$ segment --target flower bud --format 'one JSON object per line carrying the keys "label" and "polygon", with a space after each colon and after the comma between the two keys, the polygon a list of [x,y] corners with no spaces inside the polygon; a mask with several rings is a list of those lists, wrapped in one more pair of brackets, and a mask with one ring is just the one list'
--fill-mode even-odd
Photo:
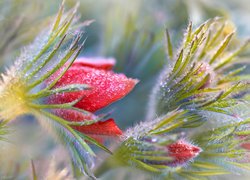
{"label": "flower bud", "polygon": [[182,165],[186,163],[196,157],[202,150],[197,146],[195,146],[183,140],[180,140],[172,144],[168,145],[167,145],[166,149],[167,148],[169,156],[173,158],[173,160],[167,165],[173,166]]}

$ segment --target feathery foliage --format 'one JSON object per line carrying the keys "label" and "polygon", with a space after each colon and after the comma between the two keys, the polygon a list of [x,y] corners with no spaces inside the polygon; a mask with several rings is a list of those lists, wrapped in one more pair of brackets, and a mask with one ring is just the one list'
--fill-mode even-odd
{"label": "feathery foliage", "polygon": [[[92,88],[85,84],[73,84],[55,88],[56,84],[71,66],[81,51],[85,42],[82,29],[92,21],[86,21],[80,25],[76,24],[79,18],[76,12],[77,7],[65,12],[62,3],[54,23],[50,28],[45,28],[30,46],[24,48],[21,54],[15,63],[2,77],[0,84],[0,141],[6,140],[5,136],[9,133],[8,127],[19,115],[30,114],[35,116],[41,125],[66,147],[73,163],[73,171],[78,169],[90,178],[95,179],[95,175],[114,168],[127,166],[132,167],[135,171],[161,179],[209,179],[215,176],[233,174],[247,174],[250,169],[248,157],[249,150],[242,145],[250,142],[249,135],[250,112],[249,107],[249,74],[244,73],[246,61],[240,57],[249,46],[249,39],[241,44],[237,38],[234,25],[223,18],[214,18],[207,21],[195,29],[190,22],[180,45],[177,50],[171,40],[172,36],[171,32],[166,30],[166,47],[168,63],[163,69],[158,81],[154,86],[153,93],[149,101],[149,109],[146,120],[127,130],[121,138],[113,153],[103,145],[94,139],[75,130],[73,126],[88,126],[98,122],[106,117],[96,116],[89,112],[74,106],[85,97],[83,97],[71,102],[60,104],[53,103],[49,104],[45,102],[51,95],[88,90]],[[156,72],[158,68],[162,62],[152,61],[148,63],[150,59],[162,59],[160,35],[158,26],[146,24],[154,29],[153,33],[149,33],[147,29],[140,30],[136,21],[137,16],[133,14],[124,24],[120,33],[111,28],[115,23],[108,19],[104,37],[104,53],[114,56],[119,59],[118,68],[128,74],[139,77],[142,81],[153,78],[152,72]],[[18,43],[12,41],[22,28],[22,18],[11,17],[17,22],[13,24],[4,21],[0,21],[7,29],[0,29],[0,35],[3,39],[0,44],[0,53],[4,55],[8,43],[13,47]],[[58,116],[53,112],[57,110],[70,110],[95,118],[91,120],[70,121]],[[94,174],[92,170],[95,164],[95,160],[100,159],[89,144],[93,144],[111,155]],[[52,164],[47,176],[53,178],[66,177]],[[31,168],[35,180],[39,170],[32,161]],[[146,66],[150,68],[152,64],[149,73],[143,73]],[[181,5],[188,5],[181,1]],[[117,15],[119,23],[121,17]],[[161,16],[159,12],[155,17]],[[186,15],[186,10],[181,13]],[[112,38],[117,32],[117,37]],[[147,86],[141,88],[148,89]]]}
{"label": "feathery foliage", "polygon": [[[239,99],[249,87],[247,80],[248,75],[237,75],[245,68],[239,68],[233,69],[235,63],[239,63],[240,59],[238,56],[248,45],[249,41],[247,41],[241,45],[235,50],[231,50],[234,44],[233,39],[234,30],[231,24],[223,19],[219,18],[215,18],[206,22],[193,31],[191,22],[189,25],[187,31],[180,49],[174,57],[176,58],[170,62],[170,66],[164,69],[160,78],[160,81],[154,91],[154,95],[151,97],[149,119],[154,117],[155,115],[160,116],[177,108],[183,109],[187,109],[191,111],[199,110],[223,113],[222,108],[236,104],[235,95]],[[172,46],[170,40],[168,40],[168,46]],[[232,38],[232,44],[229,43]],[[167,48],[171,51],[172,48]]]}
{"label": "feathery foliage", "polygon": [[[249,125],[249,109],[242,106],[248,106],[249,102],[243,98],[249,89],[248,75],[239,74],[244,68],[234,69],[234,64],[240,61],[238,55],[246,49],[249,42],[248,40],[235,50],[231,50],[235,42],[233,38],[234,30],[232,25],[223,19],[219,18],[215,18],[207,21],[196,29],[192,31],[192,24],[190,23],[179,51],[175,54],[170,38],[169,31],[166,32],[167,42],[170,61],[170,67],[166,67],[163,71],[150,102],[148,119],[133,128],[129,129],[125,135],[123,143],[117,149],[114,153],[115,161],[118,159],[122,166],[133,166],[148,172],[151,172],[153,176],[175,179],[185,178],[186,179],[207,179],[212,176],[222,175],[234,173],[244,173],[244,170],[249,170],[249,163],[244,159],[249,151],[241,147],[241,143],[248,141]],[[192,157],[184,163],[171,164],[175,160],[167,148],[174,142],[177,142],[183,139],[193,142],[199,147]]]}
{"label": "feathery foliage", "polygon": [[[73,92],[90,88],[86,85],[73,84],[62,88],[53,88],[57,82],[69,68],[79,54],[83,47],[85,40],[82,40],[83,34],[77,30],[90,22],[83,23],[82,26],[74,27],[74,23],[76,22],[76,10],[77,6],[66,13],[63,12],[64,8],[62,3],[53,26],[49,29],[45,31],[28,47],[24,50],[15,64],[5,75],[2,75],[3,79],[1,83],[1,91],[0,98],[3,103],[0,106],[0,117],[8,122],[23,114],[32,114],[38,117],[40,123],[46,128],[56,135],[57,139],[63,143],[68,148],[75,166],[91,177],[93,176],[89,169],[89,168],[93,166],[93,158],[95,154],[86,142],[86,140],[92,143],[110,153],[108,149],[93,139],[80,133],[72,128],[71,125],[78,126],[76,125],[85,126],[90,125],[102,119],[103,118],[99,118],[88,121],[76,122],[69,122],[53,114],[53,109],[68,109],[89,115],[92,113],[73,107],[81,98],[69,103],[61,104],[45,104],[44,99],[50,95],[55,94],[59,94],[65,92]],[[44,82],[48,80],[54,73],[59,71],[59,74],[55,79],[46,86],[44,86]]]}

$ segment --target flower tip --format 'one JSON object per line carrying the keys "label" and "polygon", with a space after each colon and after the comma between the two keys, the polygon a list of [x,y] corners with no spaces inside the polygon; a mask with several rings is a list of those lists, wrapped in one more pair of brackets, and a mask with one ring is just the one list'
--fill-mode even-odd
{"label": "flower tip", "polygon": [[114,120],[115,119],[110,119],[105,121],[107,123],[106,121],[108,121],[109,124],[110,122],[109,128],[110,126],[109,130],[113,132],[109,135],[117,136],[121,136],[123,134],[122,130],[118,127]]}
{"label": "flower tip", "polygon": [[134,81],[134,85],[136,85],[141,81],[138,79],[131,79]]}
{"label": "flower tip", "polygon": [[193,153],[198,153],[198,155],[201,151],[201,148],[197,147],[198,146],[193,146],[192,149]]}
{"label": "flower tip", "polygon": [[125,78],[125,83],[127,87],[127,91],[128,91],[126,94],[133,90],[136,85],[141,81],[137,80],[139,79],[127,78],[127,81]]}

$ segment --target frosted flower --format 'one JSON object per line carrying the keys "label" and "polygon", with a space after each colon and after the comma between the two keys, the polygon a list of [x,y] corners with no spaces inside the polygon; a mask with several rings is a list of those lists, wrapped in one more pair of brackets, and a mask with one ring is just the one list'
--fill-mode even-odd
{"label": "frosted flower", "polygon": [[[96,58],[78,58],[66,72],[57,83],[53,88],[58,88],[68,86],[72,84],[84,84],[89,86],[90,88],[86,90],[81,90],[73,92],[65,92],[60,94],[56,94],[49,97],[47,102],[50,104],[60,104],[69,103],[78,99],[81,99],[73,106],[90,112],[94,112],[118,100],[123,97],[132,90],[135,85],[138,81],[134,79],[127,78],[124,74],[117,74],[111,71],[111,69],[115,63],[115,59],[110,59],[100,58],[96,60]],[[75,127],[78,131],[83,132],[88,134],[103,135],[121,135],[122,131],[118,128],[113,119],[109,119],[102,122],[98,122],[88,126],[79,126]],[[62,109],[53,111],[59,116],[67,120],[72,121],[77,121],[92,120],[98,118],[93,115],[88,115],[72,110]],[[51,77],[47,83],[53,81],[59,72],[57,72]]]}

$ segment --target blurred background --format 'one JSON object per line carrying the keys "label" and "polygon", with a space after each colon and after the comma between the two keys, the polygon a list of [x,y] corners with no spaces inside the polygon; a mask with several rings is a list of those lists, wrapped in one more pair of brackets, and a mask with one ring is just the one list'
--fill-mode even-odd
{"label": "blurred background", "polygon": [[[250,35],[250,27],[249,23],[250,15],[250,4],[248,0],[187,0],[136,0],[132,1],[116,0],[66,0],[64,5],[68,8],[74,6],[76,2],[80,2],[79,13],[81,21],[90,20],[94,19],[96,21],[86,28],[85,34],[87,38],[85,47],[80,56],[97,57],[114,57],[117,61],[114,71],[127,74],[127,76],[139,79],[141,81],[134,90],[127,96],[123,99],[113,104],[99,113],[112,111],[112,116],[120,127],[124,130],[129,127],[144,119],[147,111],[150,93],[163,66],[167,64],[168,60],[166,53],[165,40],[165,29],[169,29],[174,44],[177,48],[189,20],[193,22],[195,27],[206,20],[217,16],[221,17],[225,17],[234,22],[237,28],[237,36],[241,39],[247,39]],[[40,31],[46,26],[50,24],[58,10],[61,0],[0,0],[0,71],[3,72],[5,68],[11,65],[24,46],[29,44]],[[25,137],[30,134],[36,134],[25,139],[25,143],[21,141],[27,155],[19,160],[19,165],[8,169],[10,175],[14,172],[27,172],[24,169],[29,169],[30,163],[27,159],[38,159],[44,156],[45,152],[53,152],[58,155],[58,151],[57,147],[49,137],[45,136],[43,131],[36,126],[36,121],[31,117],[22,117],[23,122],[14,126],[22,126],[25,133],[21,133]],[[40,170],[47,167],[38,164]],[[21,178],[25,178],[28,173],[23,173]],[[0,163],[0,176],[3,165]],[[4,155],[0,155],[0,162]],[[29,128],[24,124],[29,123]],[[27,162],[25,166],[21,163]],[[30,128],[31,124],[35,128]],[[2,170],[5,174],[7,170]],[[44,163],[48,166],[48,162]],[[34,147],[39,148],[34,150]]]}

